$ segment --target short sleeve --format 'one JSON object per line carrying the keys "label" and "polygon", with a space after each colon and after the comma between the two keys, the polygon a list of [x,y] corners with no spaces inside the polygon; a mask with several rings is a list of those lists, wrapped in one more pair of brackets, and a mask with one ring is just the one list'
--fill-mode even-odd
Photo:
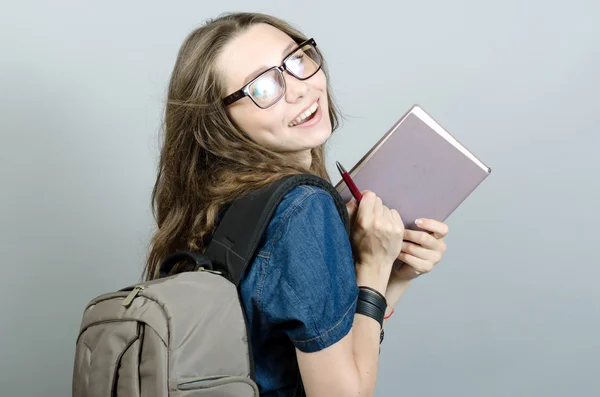
{"label": "short sleeve", "polygon": [[275,226],[272,243],[267,249],[267,266],[261,282],[261,308],[269,322],[284,332],[298,349],[305,352],[319,351],[339,341],[350,331],[353,322],[358,290],[350,242],[343,223],[330,194],[324,190],[314,187],[302,187],[305,191],[296,197],[282,213]]}

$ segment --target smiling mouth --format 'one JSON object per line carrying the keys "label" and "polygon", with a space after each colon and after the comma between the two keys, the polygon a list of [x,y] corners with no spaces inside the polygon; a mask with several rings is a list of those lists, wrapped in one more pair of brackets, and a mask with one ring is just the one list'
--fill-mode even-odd
{"label": "smiling mouth", "polygon": [[317,112],[319,105],[318,101],[317,101],[312,105],[305,111],[301,114],[294,120],[288,124],[288,127],[292,127],[303,124],[304,123],[310,120],[314,117]]}

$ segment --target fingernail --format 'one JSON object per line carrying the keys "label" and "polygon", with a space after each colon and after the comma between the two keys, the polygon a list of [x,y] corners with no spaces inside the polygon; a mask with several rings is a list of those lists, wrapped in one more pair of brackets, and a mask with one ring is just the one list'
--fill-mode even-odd
{"label": "fingernail", "polygon": [[418,225],[421,225],[423,223],[422,219],[418,219],[414,222]]}

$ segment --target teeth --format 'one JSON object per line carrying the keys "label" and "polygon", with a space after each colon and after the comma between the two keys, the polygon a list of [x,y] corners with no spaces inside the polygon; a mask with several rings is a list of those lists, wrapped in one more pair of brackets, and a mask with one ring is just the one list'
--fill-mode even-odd
{"label": "teeth", "polygon": [[316,101],[312,106],[296,118],[296,119],[289,123],[288,127],[293,127],[299,124],[316,111],[318,107],[318,103]]}

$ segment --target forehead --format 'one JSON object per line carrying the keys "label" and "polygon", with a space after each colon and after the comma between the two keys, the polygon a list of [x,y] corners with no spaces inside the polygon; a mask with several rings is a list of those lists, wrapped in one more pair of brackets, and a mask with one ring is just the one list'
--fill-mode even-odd
{"label": "forehead", "polygon": [[294,44],[294,40],[286,34],[273,26],[265,24],[258,24],[249,28],[244,32],[231,40],[223,49],[217,62],[223,78],[224,78],[228,93],[238,89],[244,85],[249,79],[249,75],[253,74],[261,67],[269,67],[279,65],[283,59],[283,53],[290,45]]}

